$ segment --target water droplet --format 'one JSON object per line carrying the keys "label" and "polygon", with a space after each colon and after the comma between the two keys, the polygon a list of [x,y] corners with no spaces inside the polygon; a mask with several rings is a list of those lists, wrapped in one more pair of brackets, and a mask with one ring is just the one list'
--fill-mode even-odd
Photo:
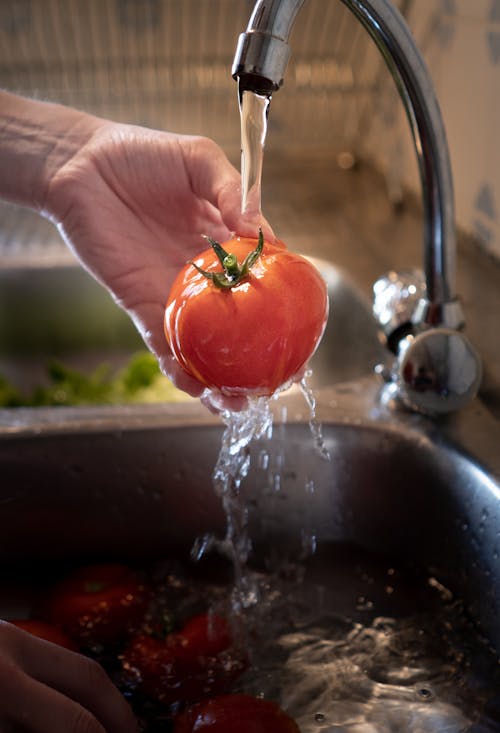
{"label": "water droplet", "polygon": [[305,484],[305,490],[307,494],[314,494],[315,490],[315,485],[313,480],[307,480]]}
{"label": "water droplet", "polygon": [[264,450],[260,452],[258,462],[259,467],[263,470],[267,470],[269,466],[269,460],[270,462],[269,453]]}
{"label": "water droplet", "polygon": [[315,445],[316,451],[320,458],[326,461],[330,461],[331,459],[330,453],[325,445],[321,423],[316,420],[316,400],[313,391],[307,382],[307,375],[300,381],[299,385],[302,393],[309,408],[310,412],[309,426]]}
{"label": "water droplet", "polygon": [[426,702],[430,702],[434,700],[434,694],[430,688],[426,687],[420,687],[416,690],[416,694],[418,699]]}

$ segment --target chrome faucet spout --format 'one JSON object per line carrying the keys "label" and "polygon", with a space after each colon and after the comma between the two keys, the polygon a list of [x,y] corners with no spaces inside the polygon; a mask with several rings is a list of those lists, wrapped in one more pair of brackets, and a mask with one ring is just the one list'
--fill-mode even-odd
{"label": "chrome faucet spout", "polygon": [[[459,331],[464,325],[462,309],[455,290],[456,240],[453,185],[448,147],[442,116],[429,73],[404,18],[389,0],[340,0],[354,15],[369,33],[382,55],[394,80],[405,108],[412,134],[420,175],[424,216],[423,247],[423,267],[426,291],[412,314],[411,331],[413,336],[443,328],[445,332],[434,351],[438,354],[448,353],[448,344],[454,342],[454,353],[458,351],[455,341],[449,338],[448,330]],[[246,31],[239,38],[232,69],[233,77],[238,80],[240,92],[249,91],[270,96],[282,86],[290,51],[288,42],[293,23],[305,0],[257,0]],[[477,362],[477,369],[467,368],[471,376],[467,399],[476,392],[481,371],[479,360],[474,353],[470,360]],[[397,332],[408,365],[412,351],[404,341],[408,336],[407,324]],[[439,410],[446,412],[452,401],[438,397]],[[435,370],[445,371],[445,366],[434,364]],[[463,403],[460,396],[453,404]],[[430,374],[431,367],[425,364],[425,368]]]}
{"label": "chrome faucet spout", "polygon": [[293,24],[297,14],[305,0],[257,0],[246,31],[239,36],[232,72],[234,77],[238,79],[241,91],[248,90],[261,94],[271,94],[279,89],[282,84],[290,53],[288,41]]}
{"label": "chrome faucet spout", "polygon": [[[405,107],[412,132],[421,177],[424,214],[424,244],[423,267],[425,275],[427,304],[421,306],[417,317],[427,324],[458,328],[463,325],[463,317],[455,294],[455,227],[453,186],[447,142],[439,107],[428,71],[404,19],[389,0],[341,0],[364,26],[380,50],[394,79]],[[257,0],[246,31],[239,38],[232,72],[242,88],[259,93],[271,94],[281,87],[290,52],[288,41],[293,23],[305,0]]]}

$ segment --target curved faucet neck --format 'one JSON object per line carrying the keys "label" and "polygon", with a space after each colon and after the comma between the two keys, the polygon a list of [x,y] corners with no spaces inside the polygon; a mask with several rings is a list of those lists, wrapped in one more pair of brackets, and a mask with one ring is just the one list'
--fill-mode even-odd
{"label": "curved faucet neck", "polygon": [[[426,325],[442,325],[456,329],[463,325],[463,317],[455,294],[455,271],[456,243],[453,186],[447,141],[441,114],[429,73],[405,21],[389,0],[341,0],[366,29],[379,49],[394,79],[405,108],[411,129],[420,173],[424,214],[424,249],[423,264],[426,282],[426,303],[419,310],[417,317]],[[257,0],[246,32],[240,36],[233,66],[233,76],[238,79],[241,89],[269,95],[281,87],[289,56],[288,40],[295,18],[305,0]]]}

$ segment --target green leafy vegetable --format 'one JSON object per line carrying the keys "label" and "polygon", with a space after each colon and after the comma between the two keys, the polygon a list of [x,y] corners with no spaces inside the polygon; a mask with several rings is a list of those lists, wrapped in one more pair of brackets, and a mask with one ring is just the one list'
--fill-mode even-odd
{"label": "green leafy vegetable", "polygon": [[147,351],[134,354],[126,366],[114,375],[111,368],[107,363],[101,364],[88,375],[57,361],[52,362],[47,366],[48,385],[37,385],[30,395],[24,395],[0,375],[0,407],[41,406],[115,405],[137,403],[179,402],[190,398],[185,393],[177,389],[161,372],[154,356]]}

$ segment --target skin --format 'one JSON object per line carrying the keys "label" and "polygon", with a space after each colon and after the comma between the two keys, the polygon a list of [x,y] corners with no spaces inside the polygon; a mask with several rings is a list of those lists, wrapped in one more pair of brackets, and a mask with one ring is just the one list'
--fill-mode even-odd
{"label": "skin", "polygon": [[0,700],[0,730],[10,733],[18,731],[40,733],[130,733],[137,730],[136,722],[127,703],[112,683],[100,665],[84,656],[37,637],[5,621],[0,621],[0,688],[2,692]]}
{"label": "skin", "polygon": [[[203,233],[224,241],[234,230],[243,236],[256,236],[260,225],[270,242],[275,237],[259,211],[240,213],[241,189],[239,174],[214,142],[202,137],[185,136],[117,123],[58,105],[35,101],[0,91],[0,170],[9,174],[0,176],[0,198],[32,209],[54,222],[70,248],[82,264],[130,316],[147,345],[157,357],[164,373],[180,388],[195,396],[202,396],[212,410],[241,407],[242,400],[227,401],[216,395],[204,395],[204,387],[177,366],[163,335],[163,316],[168,293],[178,269],[201,249]],[[128,707],[99,666],[84,657],[41,640],[12,625],[0,623],[0,730],[40,733],[129,733],[136,728]]]}
{"label": "skin", "polygon": [[194,396],[201,396],[205,388],[185,373],[173,358],[163,335],[163,315],[168,292],[178,270],[205,246],[204,233],[224,242],[235,230],[242,236],[256,236],[260,225],[269,241],[274,242],[274,234],[258,210],[241,214],[241,183],[239,174],[216,144],[207,138],[181,135],[112,122],[58,105],[32,101],[0,91],[0,169],[12,172],[0,179],[0,198],[34,209],[55,223],[68,245],[86,269],[110,292],[117,303],[129,314],[147,345],[157,357],[162,371],[180,388]]}

